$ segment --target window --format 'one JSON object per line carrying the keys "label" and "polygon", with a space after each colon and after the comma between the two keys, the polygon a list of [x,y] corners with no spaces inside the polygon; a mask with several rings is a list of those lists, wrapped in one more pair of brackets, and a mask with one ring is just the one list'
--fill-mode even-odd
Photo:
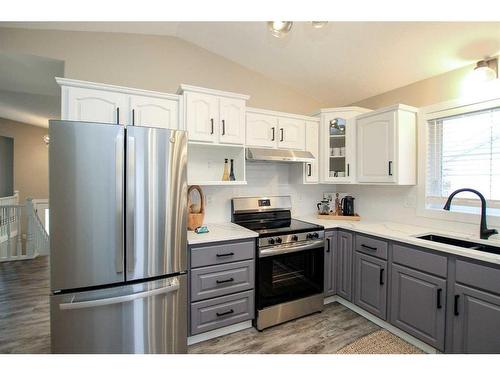
{"label": "window", "polygon": [[[450,193],[457,189],[466,187],[475,189],[481,192],[489,202],[489,214],[500,215],[500,107],[496,108],[442,118],[435,119],[428,121],[428,149],[426,185],[426,208],[432,208],[441,209]],[[478,212],[477,208],[480,204],[478,197],[471,193],[462,193],[454,199],[453,209],[464,212]]]}

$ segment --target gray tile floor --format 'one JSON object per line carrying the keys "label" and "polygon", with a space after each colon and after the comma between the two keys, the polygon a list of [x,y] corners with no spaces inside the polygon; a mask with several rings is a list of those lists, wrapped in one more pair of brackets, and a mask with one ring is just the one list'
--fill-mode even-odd
{"label": "gray tile floor", "polygon": [[[322,313],[312,315],[268,329],[261,333],[252,328],[229,335],[194,345],[189,348],[190,353],[333,353],[356,340],[381,328],[366,319],[337,303],[327,305]],[[47,257],[39,257],[34,260],[0,263],[0,353],[50,353],[49,304],[49,269]]]}

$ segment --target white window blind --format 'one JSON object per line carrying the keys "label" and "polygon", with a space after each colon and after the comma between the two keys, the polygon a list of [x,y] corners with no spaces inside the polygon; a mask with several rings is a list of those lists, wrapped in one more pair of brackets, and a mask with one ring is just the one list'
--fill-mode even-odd
{"label": "white window blind", "polygon": [[[489,202],[490,214],[500,214],[500,108],[491,109],[444,118],[435,119],[428,122],[428,160],[426,182],[426,208],[442,208],[447,198],[454,190],[467,187],[475,189],[482,193]],[[479,200],[477,196],[471,193],[461,193],[453,200],[453,207],[464,212],[476,212],[479,205]]]}

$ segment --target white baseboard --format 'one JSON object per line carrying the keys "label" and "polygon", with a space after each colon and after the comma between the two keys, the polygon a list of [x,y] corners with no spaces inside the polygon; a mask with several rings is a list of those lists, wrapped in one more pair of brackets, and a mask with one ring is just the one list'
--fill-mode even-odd
{"label": "white baseboard", "polygon": [[252,327],[252,320],[246,321],[229,326],[217,329],[207,332],[192,336],[188,337],[188,346],[222,336]]}
{"label": "white baseboard", "polygon": [[395,327],[383,320],[362,309],[350,302],[338,296],[334,296],[325,298],[324,303],[325,305],[330,303],[337,302],[341,304],[360,315],[404,340],[420,349],[426,353],[432,354],[439,353],[438,350]]}

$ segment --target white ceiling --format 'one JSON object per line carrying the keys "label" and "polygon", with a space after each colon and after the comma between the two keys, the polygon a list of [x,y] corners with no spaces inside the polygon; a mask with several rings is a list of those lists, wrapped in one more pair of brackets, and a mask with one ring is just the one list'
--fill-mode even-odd
{"label": "white ceiling", "polygon": [[87,22],[63,23],[48,22],[44,23],[3,23],[2,26],[51,29],[135,33],[176,36],[227,58],[290,86],[328,105],[346,105],[427,78],[470,64],[484,57],[500,55],[500,23],[476,22],[330,22],[324,29],[313,29],[308,22],[295,22],[291,33],[284,39],[274,38],[268,33],[265,22],[107,22],[91,23]]}

